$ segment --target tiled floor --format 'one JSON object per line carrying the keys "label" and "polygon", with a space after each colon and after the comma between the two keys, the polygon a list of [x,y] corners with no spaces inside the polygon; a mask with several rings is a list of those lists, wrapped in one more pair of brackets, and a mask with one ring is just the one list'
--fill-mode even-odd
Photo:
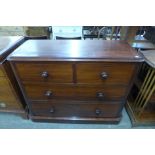
{"label": "tiled floor", "polygon": [[[60,123],[43,123],[33,122],[30,120],[26,120],[17,115],[9,114],[0,113],[0,128],[3,129],[128,129],[132,128],[132,126],[129,118],[124,108],[123,112],[123,116],[122,119],[120,123],[116,125],[108,124],[78,124]],[[155,127],[135,127],[138,128],[155,128]]]}

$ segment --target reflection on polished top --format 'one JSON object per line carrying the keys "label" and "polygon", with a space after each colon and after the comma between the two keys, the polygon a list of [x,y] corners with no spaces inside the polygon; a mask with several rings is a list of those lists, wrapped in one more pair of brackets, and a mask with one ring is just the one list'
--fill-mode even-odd
{"label": "reflection on polished top", "polygon": [[2,58],[3,54],[5,54],[13,45],[18,43],[19,41],[23,39],[23,37],[21,36],[0,36],[0,61]]}
{"label": "reflection on polished top", "polygon": [[61,60],[66,59],[72,61],[77,60],[81,61],[84,59],[90,60],[91,62],[91,59],[97,59],[97,61],[102,61],[107,59],[111,59],[111,61],[119,60],[122,61],[142,61],[142,57],[127,43],[123,41],[119,41],[93,40],[31,40],[27,41],[19,47],[10,55],[8,59],[11,60],[18,60],[22,59],[30,61],[33,60],[38,60],[42,61],[46,60],[54,60],[52,59]]}

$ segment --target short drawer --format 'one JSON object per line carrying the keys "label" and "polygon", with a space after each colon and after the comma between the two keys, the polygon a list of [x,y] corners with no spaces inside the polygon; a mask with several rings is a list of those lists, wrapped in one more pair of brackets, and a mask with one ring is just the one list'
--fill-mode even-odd
{"label": "short drawer", "polygon": [[53,99],[55,98],[59,100],[60,99],[74,99],[79,100],[83,99],[102,100],[119,100],[123,98],[125,94],[126,90],[126,88],[124,87],[113,87],[105,86],[97,85],[99,86],[83,85],[58,85],[44,84],[25,84],[24,87],[25,90],[28,98],[32,100],[44,100]]}
{"label": "short drawer", "polygon": [[119,116],[121,111],[121,107],[119,103],[105,103],[101,105],[101,104],[81,104],[72,104],[69,101],[67,102],[71,104],[59,104],[46,102],[32,102],[31,104],[31,108],[30,110],[32,115],[36,116],[40,116],[57,117],[72,117],[73,119],[77,117],[117,117]]}
{"label": "short drawer", "polygon": [[43,81],[57,83],[72,83],[73,78],[72,69],[72,64],[68,63],[35,63],[29,62],[27,63],[17,63],[15,64],[17,71],[17,72],[19,76],[22,81],[36,81],[34,82],[40,81],[38,82]]}
{"label": "short drawer", "polygon": [[93,84],[97,83],[104,84],[102,83],[110,85],[111,84],[116,84],[127,85],[129,82],[132,76],[134,71],[135,65],[131,63],[116,63],[112,62],[112,63],[105,62],[103,63],[78,63],[76,67],[77,71],[77,82],[80,83],[89,83]]}

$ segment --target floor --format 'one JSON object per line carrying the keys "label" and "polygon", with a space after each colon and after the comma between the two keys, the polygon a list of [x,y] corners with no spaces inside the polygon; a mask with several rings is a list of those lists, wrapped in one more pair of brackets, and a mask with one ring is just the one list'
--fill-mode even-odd
{"label": "floor", "polygon": [[[125,109],[123,109],[123,115],[122,119],[119,124],[111,125],[113,124],[78,124],[60,123],[43,123],[33,122],[30,120],[26,120],[17,115],[2,113],[0,113],[0,129],[128,129],[133,128],[131,124],[130,120],[127,113]],[[136,128],[155,128],[155,127],[133,127]]]}

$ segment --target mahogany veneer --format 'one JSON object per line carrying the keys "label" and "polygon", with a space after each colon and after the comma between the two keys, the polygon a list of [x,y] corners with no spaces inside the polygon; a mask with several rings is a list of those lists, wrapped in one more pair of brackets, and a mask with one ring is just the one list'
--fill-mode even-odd
{"label": "mahogany veneer", "polygon": [[71,121],[96,122],[119,122],[121,118],[121,112],[134,77],[140,64],[143,60],[141,56],[124,41],[118,41],[78,40],[38,40],[31,40],[24,43],[11,54],[8,59],[9,60],[24,96],[30,111],[29,115],[32,120],[37,121]]}

